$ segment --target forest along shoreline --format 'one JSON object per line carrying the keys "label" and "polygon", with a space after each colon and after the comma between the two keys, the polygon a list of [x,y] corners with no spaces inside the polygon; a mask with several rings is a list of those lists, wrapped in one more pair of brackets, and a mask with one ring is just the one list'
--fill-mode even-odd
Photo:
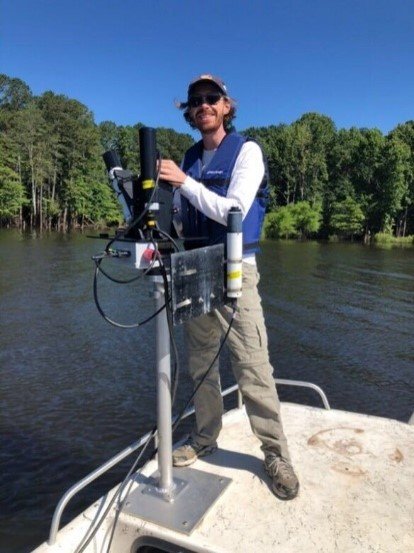
{"label": "forest along shoreline", "polygon": [[[331,117],[317,113],[306,113],[295,122],[245,129],[242,133],[260,143],[268,161],[270,193],[264,238],[320,238],[334,240],[357,240],[387,244],[414,244],[414,120],[402,122],[386,135],[377,129],[360,128],[338,129]],[[109,149],[117,150],[124,168],[139,174],[139,129],[146,123],[122,126],[110,121],[95,124],[93,112],[79,101],[49,90],[37,96],[23,80],[0,73],[0,226],[11,228],[67,231],[74,228],[101,227],[123,224],[120,207],[108,183],[102,153]],[[162,156],[180,162],[185,152],[194,142],[191,135],[160,127],[157,131],[157,144]]]}

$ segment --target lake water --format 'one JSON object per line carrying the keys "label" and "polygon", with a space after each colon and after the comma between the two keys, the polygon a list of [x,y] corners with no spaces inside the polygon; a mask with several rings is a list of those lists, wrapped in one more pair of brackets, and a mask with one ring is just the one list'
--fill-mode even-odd
{"label": "lake water", "polygon": [[[93,265],[90,256],[103,249],[105,243],[80,234],[64,235],[25,236],[13,231],[0,231],[1,292],[0,381],[0,553],[17,553],[29,551],[47,538],[52,515],[58,501],[67,488],[149,430],[155,423],[154,348],[154,323],[135,330],[122,330],[110,326],[98,314],[92,295]],[[414,249],[384,249],[353,244],[265,242],[258,260],[261,276],[261,289],[269,335],[270,356],[278,377],[311,381],[323,387],[333,408],[362,412],[407,421],[414,409]],[[99,290],[102,305],[113,319],[128,323],[142,320],[152,313],[151,284],[145,280],[122,286],[101,280]],[[71,501],[63,523],[122,478],[132,460],[127,461]],[[282,400],[321,405],[314,392],[281,387],[279,391]],[[180,408],[191,393],[184,358],[176,409]],[[222,368],[223,386],[232,385],[233,379],[225,356]],[[176,339],[181,351],[183,342],[182,328],[176,328]],[[120,275],[119,267],[108,268]]]}

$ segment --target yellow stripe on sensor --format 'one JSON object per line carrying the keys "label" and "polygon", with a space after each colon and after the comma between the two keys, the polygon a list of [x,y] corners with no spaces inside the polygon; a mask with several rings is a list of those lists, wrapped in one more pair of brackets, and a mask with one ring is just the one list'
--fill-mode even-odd
{"label": "yellow stripe on sensor", "polygon": [[155,181],[151,179],[147,179],[149,180],[143,180],[142,183],[142,188],[145,189],[153,188],[155,185]]}
{"label": "yellow stripe on sensor", "polygon": [[227,274],[227,278],[230,279],[236,279],[241,277],[242,275],[242,271],[238,270],[240,271],[235,271],[228,273]]}

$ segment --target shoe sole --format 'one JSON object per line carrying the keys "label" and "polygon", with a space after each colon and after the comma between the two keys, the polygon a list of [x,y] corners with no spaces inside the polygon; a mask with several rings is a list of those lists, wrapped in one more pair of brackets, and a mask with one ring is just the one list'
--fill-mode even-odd
{"label": "shoe sole", "polygon": [[282,500],[286,501],[291,500],[297,497],[299,490],[299,484],[298,486],[289,492],[284,492],[272,486],[272,490],[274,494],[277,497]]}
{"label": "shoe sole", "polygon": [[173,466],[176,467],[183,467],[188,466],[192,464],[196,461],[198,457],[194,457],[196,458],[193,458],[181,461],[177,461],[173,460]]}

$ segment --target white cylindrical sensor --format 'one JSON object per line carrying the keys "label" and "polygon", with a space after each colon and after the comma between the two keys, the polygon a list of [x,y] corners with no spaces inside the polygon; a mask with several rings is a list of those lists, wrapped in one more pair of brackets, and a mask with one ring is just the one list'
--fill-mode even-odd
{"label": "white cylindrical sensor", "polygon": [[226,294],[228,298],[236,299],[242,296],[242,264],[243,246],[242,223],[242,213],[239,207],[232,207],[228,213],[227,226],[227,271],[226,275],[227,285],[227,292]]}

